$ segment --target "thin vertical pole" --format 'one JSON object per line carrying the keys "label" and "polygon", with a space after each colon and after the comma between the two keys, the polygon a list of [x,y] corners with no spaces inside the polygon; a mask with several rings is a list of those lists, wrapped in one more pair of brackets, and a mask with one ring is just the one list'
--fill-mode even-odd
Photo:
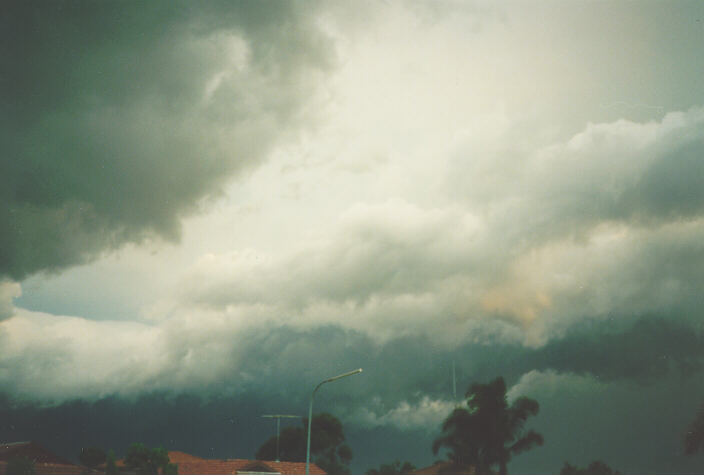
{"label": "thin vertical pole", "polygon": [[453,385],[453,399],[455,403],[456,404],[457,404],[456,385],[456,379],[455,366],[455,362],[453,359],[452,366],[452,373],[453,381],[452,379]]}
{"label": "thin vertical pole", "polygon": [[279,455],[279,445],[280,425],[280,417],[277,417],[277,430],[276,449],[276,462],[280,462]]}

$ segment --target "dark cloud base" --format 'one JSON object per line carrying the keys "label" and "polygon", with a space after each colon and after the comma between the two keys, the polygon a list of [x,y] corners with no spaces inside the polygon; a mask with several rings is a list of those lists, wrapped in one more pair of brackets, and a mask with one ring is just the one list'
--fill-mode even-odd
{"label": "dark cloud base", "polygon": [[[240,384],[221,383],[181,392],[150,392],[128,398],[113,396],[90,402],[76,399],[57,406],[41,406],[7,395],[0,397],[0,440],[35,440],[74,460],[81,446],[96,445],[115,449],[120,454],[134,440],[214,458],[252,457],[257,447],[273,433],[274,426],[260,415],[273,412],[305,415],[309,395],[316,381],[360,365],[366,372],[349,380],[326,386],[316,397],[315,411],[329,411],[343,419],[351,447],[355,452],[354,473],[362,473],[368,468],[400,457],[421,466],[432,462],[431,443],[437,432],[437,427],[416,427],[404,430],[388,425],[375,425],[358,419],[359,409],[366,408],[381,416],[406,401],[412,405],[425,397],[449,401],[452,393],[451,364],[456,363],[459,394],[473,381],[486,382],[502,374],[510,386],[520,382],[525,374],[538,371],[542,374],[580,378],[578,386],[531,386],[527,395],[538,399],[542,411],[531,424],[547,438],[545,447],[515,459],[514,469],[526,474],[557,473],[564,460],[583,465],[598,457],[631,474],[689,473],[698,461],[681,455],[681,436],[704,394],[701,365],[704,361],[704,338],[701,327],[650,315],[612,326],[586,322],[562,338],[538,349],[502,344],[470,344],[452,350],[438,347],[425,338],[402,338],[379,346],[362,334],[332,326],[306,331],[287,328],[248,338],[247,358],[233,378],[241,380]],[[637,456],[642,444],[648,447],[648,454]]]}
{"label": "dark cloud base", "polygon": [[572,329],[564,338],[553,341],[529,357],[529,366],[542,369],[552,369],[580,374],[588,374],[605,381],[626,380],[645,384],[654,383],[674,372],[685,379],[701,371],[704,363],[704,332],[701,325],[693,325],[679,318],[660,318],[656,316],[645,316],[626,325],[610,322],[588,320]]}

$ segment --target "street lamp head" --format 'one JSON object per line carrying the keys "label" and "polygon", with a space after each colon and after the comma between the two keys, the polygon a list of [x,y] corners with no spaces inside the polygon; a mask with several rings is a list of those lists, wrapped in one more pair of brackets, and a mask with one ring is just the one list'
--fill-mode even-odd
{"label": "street lamp head", "polygon": [[353,370],[333,377],[326,379],[323,383],[331,382],[345,377],[361,373],[364,369],[360,368],[359,369]]}

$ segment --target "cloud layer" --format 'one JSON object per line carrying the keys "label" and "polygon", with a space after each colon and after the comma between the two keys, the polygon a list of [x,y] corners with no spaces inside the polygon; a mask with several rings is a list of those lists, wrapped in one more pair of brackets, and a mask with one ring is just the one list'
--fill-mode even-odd
{"label": "cloud layer", "polygon": [[[23,429],[0,425],[0,440],[42,426],[48,435],[70,414],[85,422],[71,443],[90,439],[95,417],[120,439],[158,440],[161,434],[142,420],[125,429],[131,414],[154,414],[153,425],[170,428],[174,448],[214,456],[252,456],[232,453],[228,436],[252,452],[254,442],[232,434],[254,430],[258,414],[306,408],[311,389],[323,378],[362,366],[365,373],[327,386],[316,397],[316,408],[336,412],[369,466],[427,451],[418,465],[432,462],[429,446],[440,422],[470,383],[505,376],[511,395],[536,397],[543,408],[533,423],[546,436],[546,447],[521,457],[510,469],[528,474],[556,473],[564,459],[581,466],[599,457],[630,473],[690,473],[694,470],[677,456],[678,433],[702,390],[704,249],[704,83],[691,81],[702,76],[700,4],[528,3],[289,2],[281,5],[258,2],[41,4],[18,1],[2,16],[0,51],[8,64],[0,87],[3,154],[0,160],[0,409],[0,417]],[[215,437],[188,435],[189,425]],[[458,384],[453,395],[453,365]]]}

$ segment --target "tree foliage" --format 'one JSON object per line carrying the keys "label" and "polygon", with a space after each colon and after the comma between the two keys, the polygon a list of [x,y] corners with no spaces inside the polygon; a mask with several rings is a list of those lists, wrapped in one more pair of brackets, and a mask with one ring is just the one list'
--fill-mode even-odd
{"label": "tree foliage", "polygon": [[594,461],[585,469],[580,469],[566,462],[560,472],[560,475],[623,475],[620,471],[615,471],[605,463],[600,461]]}
{"label": "tree foliage", "polygon": [[79,456],[79,460],[82,465],[90,468],[94,468],[106,462],[106,454],[104,450],[98,447],[86,447],[81,449]]}
{"label": "tree foliage", "polygon": [[115,454],[113,450],[109,450],[106,457],[106,462],[105,475],[118,475],[118,471],[116,465],[116,459]]}
{"label": "tree foliage", "polygon": [[127,455],[124,461],[127,468],[135,471],[141,474],[148,475],[157,475],[160,468],[166,473],[175,473],[176,466],[170,463],[169,457],[167,451],[163,448],[149,448],[140,443],[134,443],[129,447]]}
{"label": "tree foliage", "polygon": [[34,475],[35,473],[34,462],[27,457],[13,457],[8,460],[5,471],[5,475]]}
{"label": "tree foliage", "polygon": [[704,404],[702,404],[694,420],[690,425],[685,433],[684,444],[685,454],[689,455],[693,455],[702,450],[704,450]]}
{"label": "tree foliage", "polygon": [[374,468],[370,469],[366,472],[366,475],[404,475],[409,474],[417,468],[407,460],[402,463],[398,460],[396,460],[390,464],[382,464],[378,469]]}
{"label": "tree foliage", "polygon": [[[345,438],[341,422],[335,417],[327,413],[322,413],[313,416],[311,432],[311,461],[318,465],[330,475],[349,475],[349,464],[353,455],[349,446],[345,444]],[[293,426],[284,428],[280,433],[279,442],[279,459],[283,461],[302,462],[306,461],[307,429],[308,419],[302,419],[302,426]],[[258,460],[276,460],[276,436],[273,436],[260,446],[255,455]]]}
{"label": "tree foliage", "polygon": [[526,397],[517,398],[509,407],[506,395],[506,386],[502,377],[487,384],[473,383],[466,394],[468,408],[456,408],[442,424],[442,435],[434,441],[433,451],[436,455],[442,447],[448,448],[448,457],[455,465],[463,467],[475,466],[478,474],[489,473],[492,466],[498,465],[501,475],[507,474],[507,464],[512,456],[543,444],[543,436],[532,430],[524,431],[524,425],[527,418],[538,413],[539,407],[537,401]]}

